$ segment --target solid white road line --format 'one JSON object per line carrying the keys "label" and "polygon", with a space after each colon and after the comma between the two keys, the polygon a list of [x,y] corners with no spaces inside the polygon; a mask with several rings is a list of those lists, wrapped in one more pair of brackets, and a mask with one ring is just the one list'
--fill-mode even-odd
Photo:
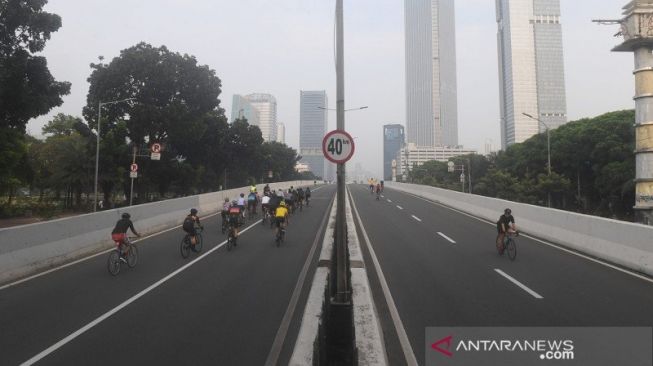
{"label": "solid white road line", "polygon": [[422,222],[422,220],[418,217],[414,215],[411,215],[413,219],[418,220],[416,221]]}
{"label": "solid white road line", "polygon": [[[32,365],[68,343],[105,320],[145,295],[185,270],[225,245],[227,241],[224,241],[205,253],[161,279],[117,306],[71,334],[46,349],[35,356],[24,362],[20,365],[25,366]],[[262,221],[259,220],[241,231],[239,235],[254,227]]]}
{"label": "solid white road line", "polygon": [[[559,245],[536,238],[520,232],[520,236],[522,236],[559,250],[579,257],[618,271],[631,276],[648,282],[653,284],[653,278],[632,271],[592,257],[583,254],[563,247]],[[495,226],[495,223],[485,219],[477,217],[457,209],[435,202],[413,194],[407,192],[399,191],[400,192],[424,201],[431,204],[450,210],[471,218],[490,225]]]}
{"label": "solid white road line", "polygon": [[395,327],[404,354],[406,359],[406,363],[410,366],[417,366],[418,364],[409,341],[407,335],[391,293],[375,252],[372,246],[368,235],[364,227],[352,195],[350,191],[351,206],[358,222],[365,241],[366,247],[372,259],[385,299]]}
{"label": "solid white road line", "polygon": [[[107,253],[116,249],[113,247],[111,248],[97,253],[51,269],[22,279],[2,286],[0,286],[0,291],[5,289],[31,280],[48,274],[59,270],[85,261],[93,258]],[[179,225],[174,227],[143,237],[133,240],[132,239],[132,243],[137,243],[142,241],[171,231],[179,228],[183,225]],[[205,216],[200,219],[204,220],[217,215],[221,213],[216,213]]]}
{"label": "solid white road line", "polygon": [[264,365],[269,366],[273,366],[277,365],[279,356],[282,350],[283,345],[292,319],[311,263],[313,258],[320,238],[331,212],[331,204],[333,204],[333,199],[332,202],[327,208],[327,210],[322,220],[309,253],[299,276],[286,311],[283,318],[280,326],[277,332],[270,351],[267,357]]}
{"label": "solid white road line", "polygon": [[396,207],[400,210],[403,210],[403,207],[397,205]]}
{"label": "solid white road line", "polygon": [[499,269],[495,269],[495,271],[516,285],[524,290],[537,299],[543,299],[543,297],[520,282]]}
{"label": "solid white road line", "polygon": [[439,235],[450,242],[454,244],[456,244],[456,242],[452,239],[443,233],[442,232],[438,232]]}
{"label": "solid white road line", "polygon": [[389,199],[386,200],[390,203],[391,203],[393,202]]}

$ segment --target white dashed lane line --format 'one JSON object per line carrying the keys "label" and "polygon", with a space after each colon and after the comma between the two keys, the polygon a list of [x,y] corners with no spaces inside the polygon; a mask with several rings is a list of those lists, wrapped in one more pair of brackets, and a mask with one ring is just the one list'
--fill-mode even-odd
{"label": "white dashed lane line", "polygon": [[534,291],[529,288],[520,282],[499,269],[495,269],[495,271],[525,291],[537,299],[544,299],[541,295]]}
{"label": "white dashed lane line", "polygon": [[390,203],[391,203],[393,202],[389,199],[386,200]]}
{"label": "white dashed lane line", "polygon": [[399,210],[403,210],[403,207],[402,207],[398,205],[396,206]]}
{"label": "white dashed lane line", "polygon": [[455,241],[443,233],[442,232],[438,232],[438,236],[439,234],[440,236],[453,244],[456,244],[456,241]]}
{"label": "white dashed lane line", "polygon": [[416,221],[422,222],[422,220],[418,217],[414,215],[411,215],[413,219],[418,220]]}

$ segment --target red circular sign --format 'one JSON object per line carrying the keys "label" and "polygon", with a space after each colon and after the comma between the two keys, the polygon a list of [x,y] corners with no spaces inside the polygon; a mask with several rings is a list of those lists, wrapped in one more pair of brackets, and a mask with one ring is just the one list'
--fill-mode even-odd
{"label": "red circular sign", "polygon": [[151,145],[151,151],[154,153],[160,153],[161,149],[161,145],[159,143],[155,143]]}
{"label": "red circular sign", "polygon": [[130,170],[133,172],[137,172],[138,168],[138,165],[135,163],[133,163],[132,165],[131,163]]}
{"label": "red circular sign", "polygon": [[325,158],[334,163],[339,164],[344,163],[351,159],[355,150],[355,146],[353,138],[346,131],[340,130],[335,130],[330,132],[324,137],[322,145],[323,154]]}

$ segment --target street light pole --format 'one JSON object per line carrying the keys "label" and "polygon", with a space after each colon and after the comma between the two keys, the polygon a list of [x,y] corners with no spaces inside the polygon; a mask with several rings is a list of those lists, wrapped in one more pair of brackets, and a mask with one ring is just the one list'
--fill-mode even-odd
{"label": "street light pole", "polygon": [[[535,120],[543,125],[546,129],[547,137],[547,141],[548,169],[548,173],[549,179],[551,176],[551,160],[550,139],[550,129],[548,125],[544,122],[537,118],[532,116],[532,115],[525,113],[521,113],[525,116],[534,120]],[[548,192],[548,207],[551,207],[551,194],[552,193]]]}
{"label": "street light pole", "polygon": [[94,205],[93,212],[97,212],[98,192],[98,184],[99,162],[100,141],[101,121],[101,111],[103,106],[113,104],[130,101],[136,98],[128,98],[126,99],[107,102],[98,102],[98,117],[97,126],[96,149],[95,169],[94,188]]}

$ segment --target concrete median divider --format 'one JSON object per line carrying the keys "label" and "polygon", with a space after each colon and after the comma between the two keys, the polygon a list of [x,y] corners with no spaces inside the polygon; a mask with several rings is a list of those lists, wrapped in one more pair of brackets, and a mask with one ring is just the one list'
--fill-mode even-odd
{"label": "concrete median divider", "polygon": [[[351,279],[354,327],[356,347],[358,365],[375,366],[383,366],[388,364],[380,325],[374,304],[358,238],[349,201],[347,198],[346,212],[348,243]],[[309,294],[302,320],[299,333],[289,365],[296,366],[319,365],[321,357],[321,339],[325,330],[323,325],[329,293],[328,288],[330,262],[332,258],[337,207],[337,201],[334,201],[328,222],[319,259],[318,265]]]}
{"label": "concrete median divider", "polygon": [[[144,235],[153,234],[180,225],[191,208],[197,208],[202,216],[214,214],[220,210],[225,198],[235,199],[240,193],[249,193],[249,186],[233,189],[126,207],[38,223],[0,229],[0,284],[7,283],[66,263],[111,248],[113,244],[110,233],[122,213],[129,212],[137,230]],[[291,186],[312,186],[314,181],[289,181],[269,184],[272,189],[287,189]],[[258,192],[262,192],[264,184],[257,185]]]}
{"label": "concrete median divider", "polygon": [[505,208],[511,208],[516,219],[519,230],[533,236],[599,259],[648,275],[653,277],[653,227],[649,226],[532,205],[448,190],[428,186],[391,182],[386,182],[386,187],[414,195],[444,205],[485,220],[496,222]]}

